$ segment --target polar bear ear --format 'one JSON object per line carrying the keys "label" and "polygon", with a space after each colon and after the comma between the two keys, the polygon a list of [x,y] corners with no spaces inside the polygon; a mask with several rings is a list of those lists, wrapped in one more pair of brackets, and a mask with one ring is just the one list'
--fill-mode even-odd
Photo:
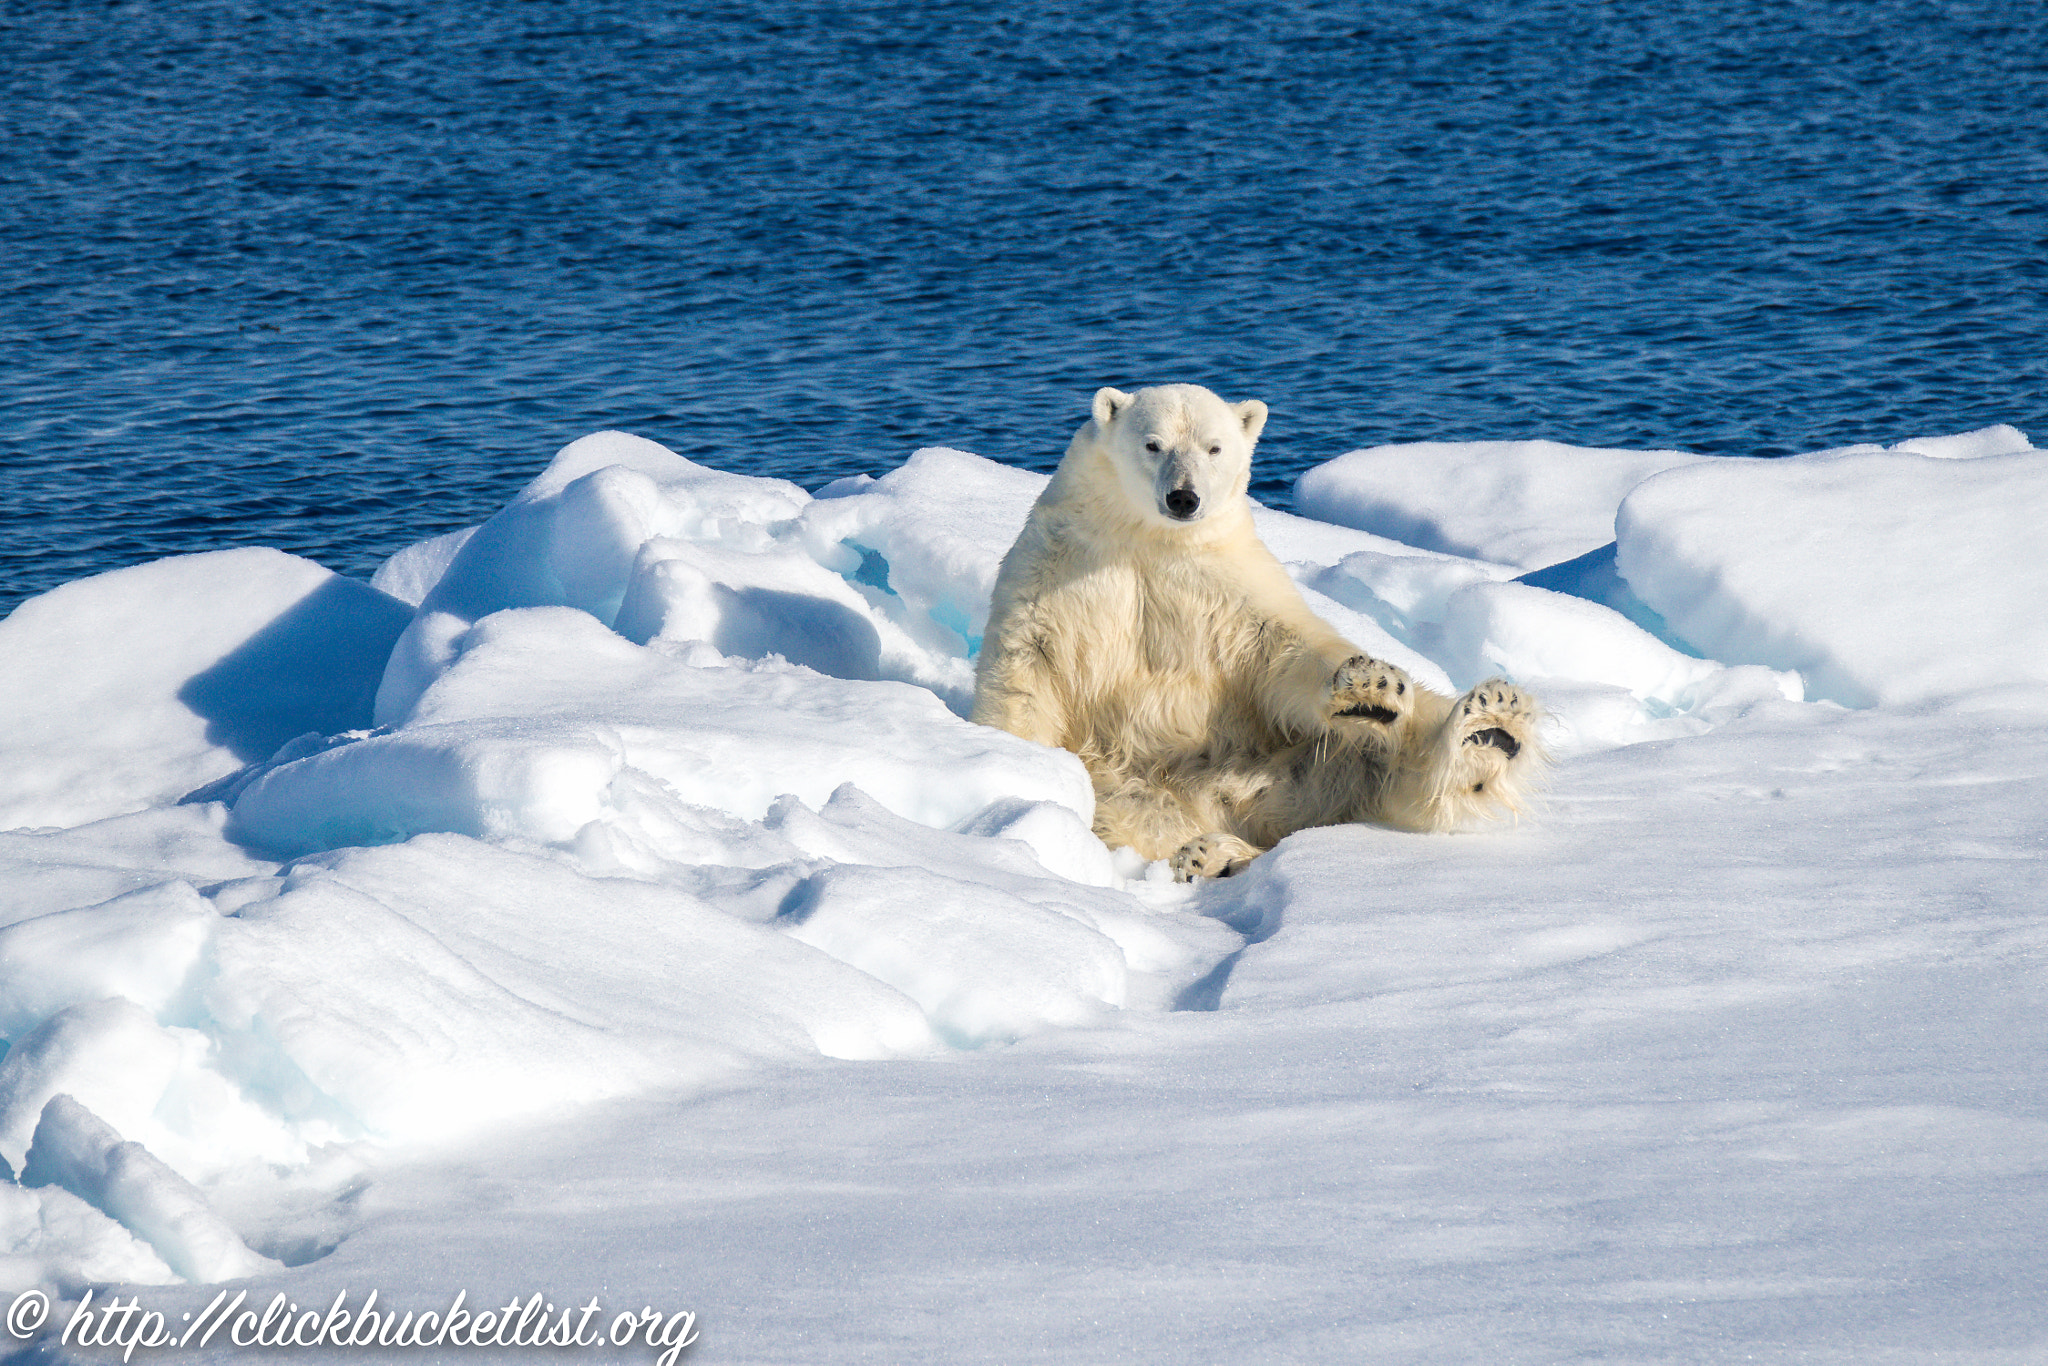
{"label": "polar bear ear", "polygon": [[1230,405],[1232,410],[1239,418],[1248,441],[1256,441],[1262,431],[1268,416],[1268,407],[1264,402],[1254,399],[1240,402]]}
{"label": "polar bear ear", "polygon": [[1093,399],[1092,414],[1098,428],[1106,428],[1112,418],[1131,403],[1133,396],[1111,387],[1103,387],[1097,391]]}

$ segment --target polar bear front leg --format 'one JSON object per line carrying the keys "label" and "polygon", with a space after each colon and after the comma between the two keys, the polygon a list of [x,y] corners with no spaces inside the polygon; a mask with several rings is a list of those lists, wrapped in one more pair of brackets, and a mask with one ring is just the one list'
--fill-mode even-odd
{"label": "polar bear front leg", "polygon": [[1220,832],[1212,832],[1191,840],[1172,855],[1170,865],[1177,882],[1190,882],[1200,878],[1230,877],[1241,871],[1263,851],[1235,836]]}
{"label": "polar bear front leg", "polygon": [[1061,701],[1061,690],[1050,666],[1050,655],[1039,633],[1009,629],[1000,636],[992,629],[977,670],[976,688],[970,719],[979,724],[992,726],[1036,743],[1059,747],[1065,737],[1066,717]]}
{"label": "polar bear front leg", "polygon": [[1327,713],[1331,725],[1342,732],[1371,740],[1381,749],[1392,749],[1399,743],[1398,736],[1413,711],[1417,689],[1405,672],[1396,666],[1360,654],[1341,664],[1330,680]]}

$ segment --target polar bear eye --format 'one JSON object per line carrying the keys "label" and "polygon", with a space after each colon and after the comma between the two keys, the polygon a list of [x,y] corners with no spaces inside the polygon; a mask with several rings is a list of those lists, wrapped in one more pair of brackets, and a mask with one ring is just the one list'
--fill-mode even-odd
{"label": "polar bear eye", "polygon": [[1144,442],[1144,447],[1148,452],[1157,453],[1162,449],[1162,442],[1157,438],[1149,438]]}
{"label": "polar bear eye", "polygon": [[1208,453],[1213,456],[1220,455],[1222,449],[1220,444],[1212,444],[1209,448]]}

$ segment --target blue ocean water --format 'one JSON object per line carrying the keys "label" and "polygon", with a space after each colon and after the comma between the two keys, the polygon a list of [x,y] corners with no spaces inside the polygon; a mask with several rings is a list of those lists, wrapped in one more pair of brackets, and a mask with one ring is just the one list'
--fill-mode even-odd
{"label": "blue ocean water", "polygon": [[0,607],[70,578],[174,552],[269,543],[361,576],[408,542],[481,520],[575,436],[620,426],[707,463],[818,484],[942,443],[1049,469],[1098,386],[1186,379],[1273,405],[1254,492],[1283,506],[1294,473],[1348,449],[1389,440],[1529,437],[1758,456],[2011,422],[2048,439],[2048,5],[1974,0],[1274,3],[998,4],[967,0],[673,6],[615,1],[262,4],[247,0],[0,0]]}

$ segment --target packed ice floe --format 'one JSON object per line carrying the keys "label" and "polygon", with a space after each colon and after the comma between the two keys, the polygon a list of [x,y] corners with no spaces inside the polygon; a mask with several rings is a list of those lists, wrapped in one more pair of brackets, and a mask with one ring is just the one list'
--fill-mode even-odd
{"label": "packed ice floe", "polygon": [[[1218,1004],[1218,971],[1280,919],[1272,905],[1211,899],[1091,835],[1091,788],[1077,759],[965,721],[995,570],[1045,479],[953,450],[923,449],[897,470],[819,488],[710,470],[630,435],[579,440],[484,525],[401,551],[366,585],[272,550],[229,550],[120,569],[28,600],[0,625],[0,1163],[0,1279],[13,1286],[221,1281],[315,1260],[348,1235],[347,1199],[374,1158],[657,1088],[734,1084],[752,1069],[952,1055],[1124,1016]],[[1510,442],[1386,447],[1345,456],[1302,477],[1299,516],[1260,510],[1259,529],[1317,610],[1361,647],[1448,691],[1503,673],[1541,695],[1560,759],[1700,734],[1764,705],[1866,708],[1982,694],[2048,695],[2048,562],[2032,540],[2048,495],[2048,458],[2009,427],[1765,462]]]}

